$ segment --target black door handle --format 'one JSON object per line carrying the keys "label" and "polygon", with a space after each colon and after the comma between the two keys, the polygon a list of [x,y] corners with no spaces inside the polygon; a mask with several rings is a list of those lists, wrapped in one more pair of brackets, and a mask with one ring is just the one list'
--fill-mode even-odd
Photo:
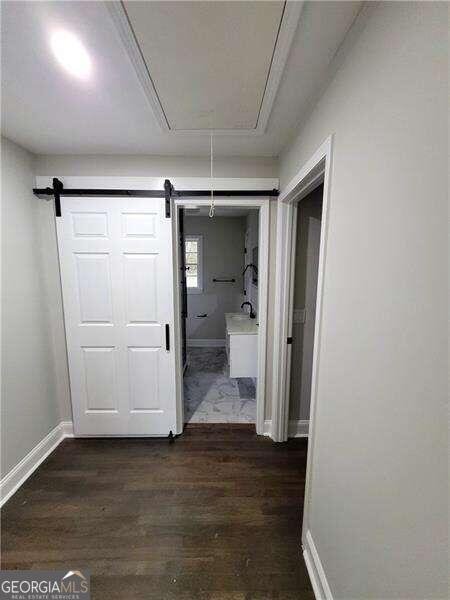
{"label": "black door handle", "polygon": [[170,351],[170,333],[169,324],[166,324],[165,327],[165,337],[166,351]]}

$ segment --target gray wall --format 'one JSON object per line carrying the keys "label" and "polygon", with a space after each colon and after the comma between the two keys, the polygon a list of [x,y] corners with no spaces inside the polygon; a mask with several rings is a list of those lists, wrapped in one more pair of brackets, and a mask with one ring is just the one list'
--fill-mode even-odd
{"label": "gray wall", "polygon": [[[245,264],[247,265],[251,263],[253,264],[253,249],[257,247],[259,251],[259,211],[253,210],[246,218],[245,228],[247,239],[247,248]],[[245,279],[245,283],[246,295],[245,300],[251,302],[254,310],[258,315],[258,285],[254,283],[254,272],[252,268],[246,270]],[[259,258],[256,263],[256,267],[259,268]],[[244,307],[248,312],[249,308]]]}
{"label": "gray wall", "polygon": [[[190,177],[210,177],[210,161],[208,157],[159,156],[132,155],[38,155],[35,160],[36,175],[47,176],[136,176],[159,177],[165,176]],[[257,157],[217,157],[214,161],[214,177],[278,177],[278,162],[277,158]]]}
{"label": "gray wall", "polygon": [[[225,217],[217,216],[212,219],[208,217],[185,217],[185,234],[203,235],[203,294],[188,294],[187,339],[225,339],[225,312],[240,312],[240,306],[243,301],[243,281],[242,274],[244,266],[244,251],[245,217]],[[215,277],[220,278],[236,278],[236,283],[215,283],[211,280]],[[196,318],[196,314],[208,314],[207,318]]]}
{"label": "gray wall", "polygon": [[[308,420],[310,411],[310,398],[307,392],[310,388],[312,371],[310,367],[313,351],[313,343],[309,336],[304,337],[305,327],[311,327],[311,331],[314,331],[314,322],[315,314],[306,314],[306,323],[299,323],[294,320],[292,330],[293,341],[292,345],[291,366],[290,397],[289,416],[291,420]],[[308,268],[313,268],[310,262],[313,258],[308,255],[308,240],[309,218],[313,217],[321,220],[322,212],[323,184],[313,191],[298,204],[294,283],[294,311],[298,309],[305,309],[306,299],[307,275]],[[304,392],[302,397],[302,383]]]}
{"label": "gray wall", "polygon": [[2,330],[1,351],[2,355],[1,450],[1,473],[2,477],[13,467],[61,421],[58,394],[59,386],[54,366],[54,350],[50,322],[53,317],[51,305],[48,301],[46,286],[42,278],[44,257],[42,250],[42,238],[39,225],[40,217],[40,204],[31,191],[34,183],[33,155],[3,137],[1,141],[2,159]]}
{"label": "gray wall", "polygon": [[308,524],[335,599],[401,599],[447,598],[448,546],[447,343],[448,107],[448,3],[378,3],[359,34],[348,40],[339,70],[294,141],[281,157],[281,185],[285,186],[327,136],[334,133],[334,150],[330,189],[330,206],[321,340],[310,509]]}

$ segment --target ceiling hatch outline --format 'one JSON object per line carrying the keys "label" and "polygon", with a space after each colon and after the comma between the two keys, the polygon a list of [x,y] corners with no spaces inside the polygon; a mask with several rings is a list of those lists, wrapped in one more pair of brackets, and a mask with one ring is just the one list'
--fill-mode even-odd
{"label": "ceiling hatch outline", "polygon": [[166,115],[148,66],[143,54],[122,0],[109,1],[105,0],[105,4],[113,20],[120,37],[157,122],[163,132],[174,135],[183,134],[190,134],[251,135],[261,135],[265,133],[293,40],[296,32],[304,4],[304,0],[289,0],[285,1],[271,58],[258,113],[256,125],[254,128],[226,129],[172,129]]}

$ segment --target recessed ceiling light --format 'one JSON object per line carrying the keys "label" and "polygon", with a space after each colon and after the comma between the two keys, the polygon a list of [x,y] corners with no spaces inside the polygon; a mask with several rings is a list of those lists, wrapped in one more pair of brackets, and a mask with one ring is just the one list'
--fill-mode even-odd
{"label": "recessed ceiling light", "polygon": [[51,37],[51,46],[54,54],[60,64],[69,72],[78,78],[85,79],[90,75],[91,69],[91,60],[84,46],[76,36],[68,31],[61,30],[54,33]]}

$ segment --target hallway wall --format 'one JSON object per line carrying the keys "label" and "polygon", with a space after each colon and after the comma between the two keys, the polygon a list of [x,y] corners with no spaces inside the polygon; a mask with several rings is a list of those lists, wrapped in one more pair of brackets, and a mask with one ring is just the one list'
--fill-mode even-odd
{"label": "hallway wall", "polygon": [[335,76],[300,131],[281,157],[281,184],[283,189],[329,134],[334,136],[323,305],[310,510],[306,521],[334,599],[447,598],[448,589],[448,414],[447,410],[448,144],[448,4],[431,2],[389,2],[371,4],[341,51]]}
{"label": "hallway wall", "polygon": [[[36,175],[45,176],[101,176],[190,177],[210,177],[210,161],[209,156],[190,157],[182,156],[131,155],[37,155],[35,162]],[[224,157],[216,156],[214,163],[214,171],[215,177],[278,177],[278,159],[271,157]]]}
{"label": "hallway wall", "polygon": [[1,327],[2,331],[1,350],[2,359],[1,412],[1,478],[5,475],[41,441],[61,420],[58,394],[59,390],[55,367],[52,334],[50,323],[52,316],[43,276],[45,257],[42,253],[42,234],[39,224],[40,204],[32,193],[34,173],[34,156],[9,140],[1,137],[2,169],[1,193],[2,201],[2,312]]}

